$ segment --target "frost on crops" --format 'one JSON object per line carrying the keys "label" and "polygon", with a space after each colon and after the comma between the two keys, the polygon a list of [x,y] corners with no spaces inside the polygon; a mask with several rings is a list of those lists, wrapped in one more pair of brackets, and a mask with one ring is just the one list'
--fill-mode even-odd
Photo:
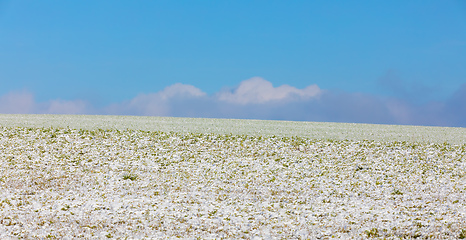
{"label": "frost on crops", "polygon": [[466,144],[361,140],[327,140],[299,137],[254,136],[211,133],[192,133],[128,130],[89,130],[52,127],[12,127],[0,127],[0,238],[54,238],[58,239],[91,238],[199,238],[203,239],[216,238],[310,239],[323,238],[442,238],[447,239],[466,238]]}

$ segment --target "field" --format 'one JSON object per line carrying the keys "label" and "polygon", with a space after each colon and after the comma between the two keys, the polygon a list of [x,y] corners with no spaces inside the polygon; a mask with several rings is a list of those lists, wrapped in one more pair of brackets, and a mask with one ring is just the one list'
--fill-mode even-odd
{"label": "field", "polygon": [[340,238],[359,239],[363,238],[388,239],[466,239],[466,129],[432,127],[242,120],[106,116],[30,115],[0,115],[0,239],[167,239],[171,238],[194,239],[323,239]]}

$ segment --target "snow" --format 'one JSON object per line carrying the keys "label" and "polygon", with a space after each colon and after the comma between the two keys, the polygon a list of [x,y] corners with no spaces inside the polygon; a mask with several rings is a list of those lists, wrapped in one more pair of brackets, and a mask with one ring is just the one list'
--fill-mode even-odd
{"label": "snow", "polygon": [[128,238],[132,239],[165,238],[205,239],[220,238],[272,239],[361,238],[377,237],[394,238],[435,238],[454,239],[466,235],[466,144],[380,140],[343,140],[322,138],[244,135],[209,133],[172,132],[106,129],[76,129],[56,127],[0,126],[0,239],[38,238],[75,239]]}

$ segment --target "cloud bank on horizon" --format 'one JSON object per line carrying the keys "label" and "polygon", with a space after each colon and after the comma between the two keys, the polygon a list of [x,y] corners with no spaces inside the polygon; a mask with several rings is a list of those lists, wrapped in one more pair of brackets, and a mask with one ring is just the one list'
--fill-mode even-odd
{"label": "cloud bank on horizon", "polygon": [[345,122],[360,123],[426,125],[461,127],[466,127],[466,84],[462,85],[454,94],[444,101],[434,101],[423,103],[419,103],[398,97],[384,97],[362,93],[326,90],[320,88],[316,85],[310,85],[302,89],[287,85],[273,86],[271,82],[259,77],[255,77],[243,81],[235,88],[229,89],[225,88],[211,95],[194,86],[180,83],[173,84],[158,92],[152,93],[142,93],[129,100],[114,103],[101,107],[83,99],[73,100],[64,100],[56,99],[37,103],[32,92],[24,91],[10,92],[0,97],[0,113],[13,114],[88,114],[189,117],[228,118],[262,119],[308,121]]}

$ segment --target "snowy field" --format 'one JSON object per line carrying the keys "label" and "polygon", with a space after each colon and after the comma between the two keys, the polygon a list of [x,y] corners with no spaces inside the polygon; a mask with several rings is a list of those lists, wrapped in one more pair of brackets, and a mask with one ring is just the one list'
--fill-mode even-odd
{"label": "snowy field", "polygon": [[446,128],[353,124],[207,119],[101,116],[33,115],[0,115],[0,239],[226,239],[328,239],[332,238],[425,239],[466,239],[466,130],[462,128]]}

